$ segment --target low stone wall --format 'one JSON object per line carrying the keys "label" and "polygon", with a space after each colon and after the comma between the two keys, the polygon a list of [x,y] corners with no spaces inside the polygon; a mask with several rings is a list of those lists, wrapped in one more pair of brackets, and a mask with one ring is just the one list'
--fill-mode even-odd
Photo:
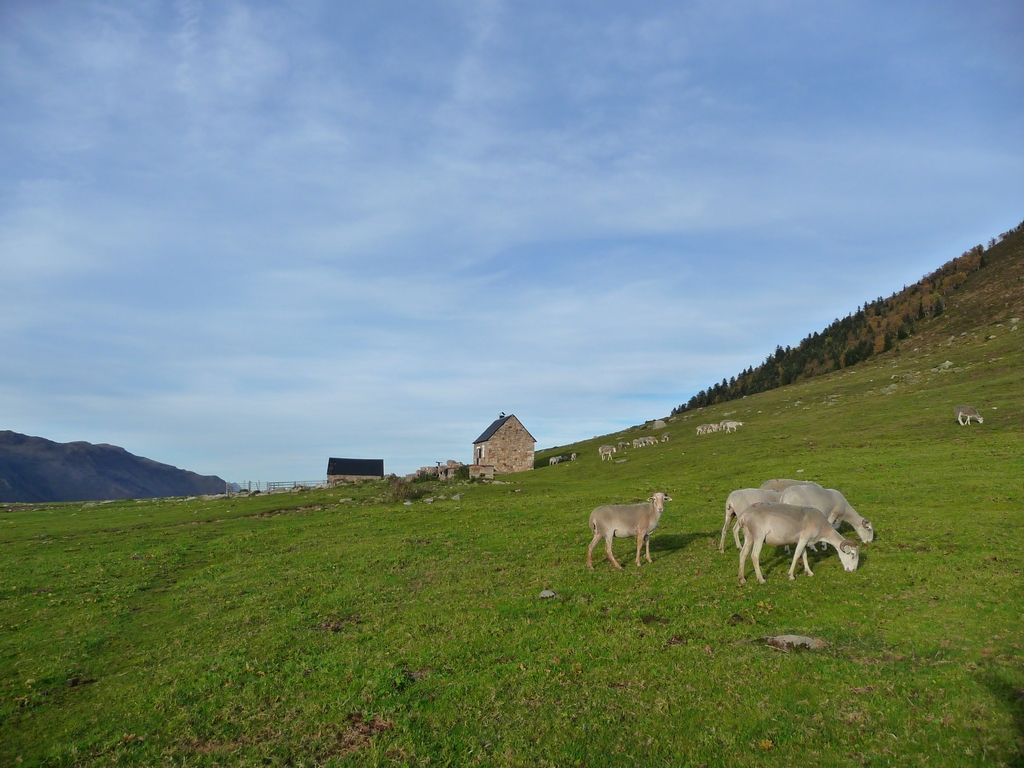
{"label": "low stone wall", "polygon": [[336,484],[345,482],[352,483],[356,483],[364,481],[369,481],[380,480],[380,477],[371,475],[327,475],[327,481],[328,485]]}

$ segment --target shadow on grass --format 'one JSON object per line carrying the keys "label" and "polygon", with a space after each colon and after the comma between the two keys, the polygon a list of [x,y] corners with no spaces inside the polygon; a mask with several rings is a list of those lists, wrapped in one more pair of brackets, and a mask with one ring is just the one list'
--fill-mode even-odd
{"label": "shadow on grass", "polygon": [[[980,682],[986,686],[996,699],[1006,706],[1010,713],[1019,736],[1018,743],[1024,740],[1024,687],[1017,685],[997,674],[989,672],[979,676]],[[1018,749],[1015,754],[1007,764],[1016,768],[1024,768],[1024,754]]]}
{"label": "shadow on grass", "polygon": [[[766,576],[771,572],[781,568],[782,573],[787,573],[793,561],[793,551],[787,554],[782,546],[773,547],[767,545],[762,548],[760,555],[760,564],[762,572]],[[808,550],[808,561],[813,571],[818,563],[822,563],[838,557],[837,551],[831,546],[819,544],[817,553]],[[860,552],[858,570],[862,570],[871,559],[862,545]],[[804,572],[802,562],[798,560],[795,573],[798,575]],[[750,564],[751,558],[748,558],[748,568],[753,568]]]}
{"label": "shadow on grass", "polygon": [[697,540],[707,538],[717,540],[719,532],[706,532],[683,534],[669,534],[659,535],[656,533],[651,535],[650,544],[651,552],[673,551],[685,549],[692,543]]}

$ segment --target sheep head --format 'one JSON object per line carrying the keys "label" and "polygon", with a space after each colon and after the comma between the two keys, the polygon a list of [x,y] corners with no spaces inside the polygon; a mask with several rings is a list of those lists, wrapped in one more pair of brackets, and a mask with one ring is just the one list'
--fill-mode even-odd
{"label": "sheep head", "polygon": [[657,509],[662,510],[664,509],[664,503],[668,501],[674,500],[666,494],[658,491],[648,498],[648,501],[654,504]]}
{"label": "sheep head", "polygon": [[874,540],[874,530],[871,522],[866,519],[862,518],[859,524],[855,525],[855,528],[858,535],[862,542],[868,543]]}
{"label": "sheep head", "polygon": [[857,569],[859,562],[859,550],[858,545],[854,541],[847,539],[843,539],[837,548],[844,570],[851,572]]}

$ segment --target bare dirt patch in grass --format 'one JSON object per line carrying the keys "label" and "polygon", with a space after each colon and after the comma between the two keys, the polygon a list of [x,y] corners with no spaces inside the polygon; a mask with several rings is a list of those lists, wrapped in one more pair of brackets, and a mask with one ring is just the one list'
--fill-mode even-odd
{"label": "bare dirt patch in grass", "polygon": [[360,614],[351,614],[351,615],[340,617],[335,616],[327,618],[316,625],[316,629],[334,632],[342,631],[348,625],[359,624],[361,620]]}
{"label": "bare dirt patch in grass", "polygon": [[348,714],[347,725],[337,733],[337,743],[329,752],[326,757],[351,754],[365,748],[373,737],[392,728],[393,723],[376,715],[366,720],[363,713],[356,711]]}

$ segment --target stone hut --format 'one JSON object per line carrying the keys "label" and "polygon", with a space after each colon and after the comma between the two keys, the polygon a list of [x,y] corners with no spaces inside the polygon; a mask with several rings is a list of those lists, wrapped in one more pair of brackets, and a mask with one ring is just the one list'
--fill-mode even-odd
{"label": "stone hut", "polygon": [[532,470],[534,466],[534,448],[536,440],[515,416],[502,414],[473,442],[473,464],[471,468],[471,476],[490,475],[485,469],[489,467],[494,474],[504,474]]}
{"label": "stone hut", "polygon": [[327,473],[327,481],[329,485],[341,482],[358,482],[364,480],[377,480],[384,477],[384,461],[380,459],[365,459],[329,458]]}

